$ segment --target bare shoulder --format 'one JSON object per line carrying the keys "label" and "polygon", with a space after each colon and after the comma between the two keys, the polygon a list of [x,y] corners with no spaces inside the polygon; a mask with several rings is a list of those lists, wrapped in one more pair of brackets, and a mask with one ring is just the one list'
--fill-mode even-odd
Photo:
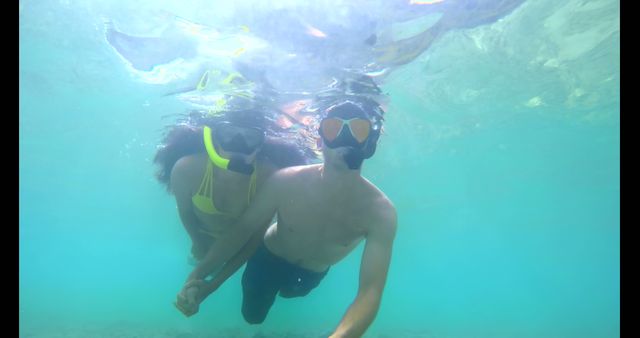
{"label": "bare shoulder", "polygon": [[308,171],[307,166],[294,166],[290,167],[282,168],[272,173],[261,186],[258,195],[257,200],[264,201],[270,201],[267,203],[272,203],[279,204],[283,197],[292,198],[290,197],[299,194],[298,188],[305,185],[300,183],[305,181],[305,176],[308,176]]}
{"label": "bare shoulder", "polygon": [[263,187],[265,182],[279,169],[270,162],[262,160],[257,162],[257,167],[256,165],[257,173],[257,185],[259,189]]}
{"label": "bare shoulder", "polygon": [[388,199],[386,195],[382,194],[377,200],[375,204],[376,208],[376,214],[378,217],[379,222],[377,223],[379,226],[387,228],[386,230],[390,231],[395,232],[397,225],[397,211],[390,199]]}
{"label": "bare shoulder", "polygon": [[370,197],[370,207],[372,220],[371,221],[372,226],[386,233],[395,233],[397,225],[397,211],[392,201],[377,187],[369,181],[365,180],[367,184],[366,189]]}
{"label": "bare shoulder", "polygon": [[175,163],[171,171],[170,182],[172,190],[180,189],[180,187],[186,187],[192,179],[201,177],[205,162],[202,154],[195,154],[182,157]]}
{"label": "bare shoulder", "polygon": [[280,169],[274,173],[270,179],[276,182],[287,184],[292,184],[297,183],[301,181],[307,181],[315,175],[317,175],[318,171],[319,165],[303,165],[297,166],[288,167]]}

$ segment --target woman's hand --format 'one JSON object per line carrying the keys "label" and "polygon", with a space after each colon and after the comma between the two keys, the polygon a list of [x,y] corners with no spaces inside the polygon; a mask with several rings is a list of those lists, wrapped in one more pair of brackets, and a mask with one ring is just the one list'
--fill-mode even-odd
{"label": "woman's hand", "polygon": [[194,280],[187,282],[183,288],[178,294],[176,298],[176,302],[174,304],[185,316],[189,317],[195,314],[199,311],[199,306],[201,302],[204,298],[203,295],[206,288],[207,283],[203,280]]}

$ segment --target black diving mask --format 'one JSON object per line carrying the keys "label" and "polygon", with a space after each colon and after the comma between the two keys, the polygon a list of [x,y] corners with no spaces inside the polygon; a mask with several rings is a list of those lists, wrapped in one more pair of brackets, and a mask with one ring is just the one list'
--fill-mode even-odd
{"label": "black diving mask", "polygon": [[252,153],[264,143],[265,137],[264,131],[256,127],[247,127],[241,126],[228,122],[219,122],[213,126],[214,138],[222,149],[228,152],[233,152],[248,155]]}

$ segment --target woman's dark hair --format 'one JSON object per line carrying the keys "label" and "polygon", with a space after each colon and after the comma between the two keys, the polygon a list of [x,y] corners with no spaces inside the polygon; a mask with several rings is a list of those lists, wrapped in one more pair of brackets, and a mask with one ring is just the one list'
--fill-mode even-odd
{"label": "woman's dark hair", "polygon": [[178,160],[182,157],[206,151],[203,141],[203,126],[193,126],[186,124],[179,124],[172,127],[165,135],[163,139],[162,144],[158,149],[154,158],[154,162],[161,167],[156,173],[156,177],[159,181],[167,186],[167,190],[169,190],[169,181],[173,167]]}
{"label": "woman's dark hair", "polygon": [[272,163],[279,168],[308,164],[308,160],[303,151],[295,144],[279,139],[269,137],[266,139],[258,156],[258,160],[265,160]]}

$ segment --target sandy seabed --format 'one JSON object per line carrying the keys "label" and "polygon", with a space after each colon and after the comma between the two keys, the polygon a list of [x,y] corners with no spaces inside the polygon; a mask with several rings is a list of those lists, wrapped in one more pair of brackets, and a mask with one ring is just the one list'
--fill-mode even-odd
{"label": "sandy seabed", "polygon": [[[275,331],[263,330],[253,331],[249,332],[245,329],[226,329],[215,332],[199,332],[173,329],[127,328],[52,328],[50,329],[42,329],[32,330],[26,329],[20,332],[19,337],[24,338],[157,338],[155,337],[164,338],[326,338],[329,333],[325,332]],[[371,332],[364,335],[363,338],[437,338],[427,332],[405,331],[392,334],[388,333],[379,333]]]}

